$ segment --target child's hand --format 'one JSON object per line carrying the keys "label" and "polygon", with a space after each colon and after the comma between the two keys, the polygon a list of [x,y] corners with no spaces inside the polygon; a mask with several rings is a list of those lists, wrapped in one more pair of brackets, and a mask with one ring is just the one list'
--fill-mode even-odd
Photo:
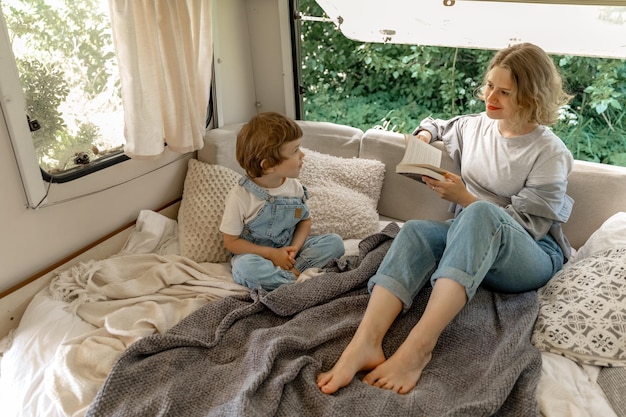
{"label": "child's hand", "polygon": [[281,268],[285,270],[289,270],[293,268],[295,264],[295,255],[294,248],[290,246],[280,248],[273,248],[270,254],[270,259],[274,265]]}
{"label": "child's hand", "polygon": [[293,264],[295,265],[297,253],[298,253],[298,249],[296,247],[292,246],[288,246],[284,248],[289,252],[290,258]]}

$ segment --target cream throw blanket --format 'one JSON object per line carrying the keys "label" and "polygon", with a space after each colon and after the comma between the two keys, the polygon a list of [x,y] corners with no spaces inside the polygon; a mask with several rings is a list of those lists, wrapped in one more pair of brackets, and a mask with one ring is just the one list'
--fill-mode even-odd
{"label": "cream throw blanket", "polygon": [[59,349],[54,363],[46,376],[47,391],[61,406],[66,416],[82,416],[100,388],[115,362],[124,350],[136,341],[147,335],[166,332],[183,318],[209,302],[231,295],[248,294],[249,290],[235,283],[232,279],[229,264],[197,263],[178,255],[161,255],[149,253],[142,254],[119,255],[104,260],[82,263],[59,274],[51,283],[50,291],[55,298],[71,303],[69,307],[80,317],[97,328],[90,333],[71,340]]}

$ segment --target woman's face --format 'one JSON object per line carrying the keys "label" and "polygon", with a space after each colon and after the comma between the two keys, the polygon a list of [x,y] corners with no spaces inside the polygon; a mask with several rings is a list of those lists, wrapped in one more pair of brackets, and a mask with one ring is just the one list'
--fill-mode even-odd
{"label": "woman's face", "polygon": [[484,96],[487,115],[493,119],[507,121],[511,119],[515,112],[517,107],[512,97],[514,86],[513,79],[510,70],[497,66],[491,69],[487,75],[487,81],[484,92]]}

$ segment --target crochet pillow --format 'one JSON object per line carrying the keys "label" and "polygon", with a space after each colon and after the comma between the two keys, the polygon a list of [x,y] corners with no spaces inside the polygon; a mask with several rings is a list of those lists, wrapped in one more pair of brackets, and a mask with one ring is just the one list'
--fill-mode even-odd
{"label": "crochet pillow", "polygon": [[305,155],[299,179],[308,189],[310,198],[306,201],[311,213],[312,222],[311,235],[317,235],[331,233],[337,233],[344,239],[362,239],[380,230],[379,217],[377,210],[378,201],[381,194],[385,171],[385,164],[376,160],[337,157],[302,148]]}
{"label": "crochet pillow", "polygon": [[559,354],[579,363],[600,366],[626,366],[626,247],[609,249],[580,260],[571,265],[567,264],[543,287],[538,290],[540,307],[531,342],[541,350]]}
{"label": "crochet pillow", "polygon": [[184,184],[182,200],[178,214],[180,254],[197,262],[226,262],[230,259],[230,255],[223,245],[223,236],[219,229],[223,214],[226,196],[232,187],[238,183],[241,175],[226,167],[204,163],[195,159],[190,159]]}

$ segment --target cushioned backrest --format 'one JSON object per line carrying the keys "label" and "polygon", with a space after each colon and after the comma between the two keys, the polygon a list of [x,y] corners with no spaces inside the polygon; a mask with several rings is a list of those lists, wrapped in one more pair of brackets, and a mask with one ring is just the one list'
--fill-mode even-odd
{"label": "cushioned backrest", "polygon": [[[568,193],[575,201],[573,211],[568,222],[562,228],[574,248],[580,248],[590,236],[597,229],[610,217],[618,212],[626,210],[626,168],[576,160],[574,164],[573,171],[568,179]],[[381,215],[404,220],[412,218],[433,219],[446,219],[453,215],[448,212],[449,204],[440,199],[423,185],[395,173],[395,167],[404,154],[404,135],[380,130],[367,130],[363,136],[360,156],[364,158],[378,159],[384,162],[387,168],[378,210]],[[442,162],[443,167],[454,172],[460,172],[454,163],[444,151]],[[435,146],[441,147],[441,142],[436,142]]]}
{"label": "cushioned backrest", "polygon": [[[301,146],[316,151],[336,156],[350,158],[359,156],[360,141],[364,131],[352,127],[326,122],[297,121],[303,132]],[[243,174],[243,170],[237,162],[235,156],[236,136],[244,123],[226,125],[221,128],[208,130],[205,136],[204,147],[198,151],[198,160],[205,162],[225,166]]]}
{"label": "cushioned backrest", "polygon": [[236,138],[237,134],[243,125],[243,123],[227,125],[221,128],[207,130],[204,140],[204,147],[198,151],[198,160],[211,164],[225,166],[241,174],[245,174],[243,170],[239,165],[235,156]]}
{"label": "cushioned backrest", "polygon": [[359,156],[360,142],[363,135],[363,131],[353,127],[327,122],[297,121],[303,132],[301,146],[305,148],[335,156],[350,158]]}
{"label": "cushioned backrest", "polygon": [[620,211],[626,211],[626,168],[576,160],[573,171],[568,179],[568,194],[575,200],[572,214],[569,220],[563,227],[565,233],[574,248],[578,248],[582,246],[593,232],[599,228],[608,218]]}
{"label": "cushioned backrest", "polygon": [[[422,184],[395,173],[395,167],[402,158],[404,151],[404,138],[403,134],[371,129],[364,133],[356,128],[325,122],[312,122],[298,121],[303,130],[302,146],[320,152],[343,157],[357,157],[381,160],[386,166],[385,179],[378,207],[381,216],[402,220],[415,218],[444,220],[453,216],[449,211],[449,203],[441,199]],[[574,248],[580,248],[595,230],[601,226],[604,221],[617,212],[626,210],[626,168],[575,160],[574,169],[569,179],[568,194],[575,200],[573,212],[569,220],[564,226],[565,233]],[[243,173],[235,158],[236,135],[243,124],[239,123],[209,130],[206,135],[204,148],[198,152],[198,159],[205,162],[226,166],[238,172]],[[442,166],[450,171],[459,172],[454,162],[444,153]]]}
{"label": "cushioned backrest", "polygon": [[[396,165],[401,161],[405,148],[405,140],[403,134],[373,129],[365,131],[362,140],[360,158],[377,159],[386,164],[385,178],[378,207],[379,213],[383,216],[401,220],[416,219],[425,219],[444,220],[450,218],[453,214],[449,211],[450,203],[442,199],[425,185],[395,172]],[[451,158],[444,152],[442,160],[442,167],[453,172],[459,172]],[[441,141],[434,144],[441,149]]]}

